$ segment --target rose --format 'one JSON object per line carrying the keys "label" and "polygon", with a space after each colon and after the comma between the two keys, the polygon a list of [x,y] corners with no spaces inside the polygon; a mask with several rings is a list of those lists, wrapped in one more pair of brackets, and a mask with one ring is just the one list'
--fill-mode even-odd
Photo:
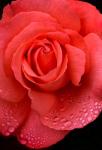
{"label": "rose", "polygon": [[83,127],[96,118],[100,112],[102,108],[101,96],[102,86],[102,43],[101,36],[102,38],[102,15],[92,5],[83,2],[68,0],[28,0],[18,0],[5,7],[0,25],[0,99],[0,132],[4,135],[8,136],[12,133],[17,136],[21,143],[33,148],[38,148],[47,147],[62,139],[67,133],[73,129]]}

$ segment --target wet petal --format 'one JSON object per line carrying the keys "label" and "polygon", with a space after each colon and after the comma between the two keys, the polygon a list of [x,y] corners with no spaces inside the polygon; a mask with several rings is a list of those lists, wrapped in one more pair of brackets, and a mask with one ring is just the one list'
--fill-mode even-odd
{"label": "wet petal", "polygon": [[3,135],[7,136],[11,134],[22,124],[24,120],[27,116],[29,112],[30,106],[29,100],[27,100],[26,98],[24,99],[20,102],[16,103],[8,102],[1,99],[0,100],[0,131]]}
{"label": "wet petal", "polygon": [[18,138],[21,143],[26,145],[27,146],[31,148],[35,148],[37,149],[41,148],[48,147],[53,144],[54,144],[60,140],[64,138],[64,136],[69,132],[67,131],[57,131],[47,127],[43,125],[40,121],[40,119],[38,115],[33,111],[32,110],[28,118],[23,126],[20,130],[18,134]]}
{"label": "wet petal", "polygon": [[87,86],[87,84],[79,88],[75,89],[70,87],[71,88],[66,88],[58,92],[57,95],[58,100],[57,102],[47,114],[43,116],[41,116],[41,120],[43,124],[51,128],[58,130],[71,130],[77,128],[81,128],[88,124],[89,123],[96,119],[96,118],[99,114],[101,111],[102,107],[102,103],[101,96],[100,97],[95,95],[93,91],[90,91],[90,86]]}

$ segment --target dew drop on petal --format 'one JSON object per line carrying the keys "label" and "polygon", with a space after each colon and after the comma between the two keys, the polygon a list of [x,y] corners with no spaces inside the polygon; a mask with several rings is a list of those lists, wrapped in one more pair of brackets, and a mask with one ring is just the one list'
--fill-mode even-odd
{"label": "dew drop on petal", "polygon": [[89,115],[88,114],[87,111],[84,115],[85,117]]}
{"label": "dew drop on petal", "polygon": [[5,136],[9,136],[10,134],[7,130],[4,134]]}
{"label": "dew drop on petal", "polygon": [[8,129],[10,133],[14,132],[15,129],[13,128],[15,127],[11,127]]}
{"label": "dew drop on petal", "polygon": [[22,139],[20,140],[21,144],[26,144],[28,142],[24,139]]}
{"label": "dew drop on petal", "polygon": [[64,124],[64,126],[69,126],[67,127],[71,126],[72,122],[67,120]]}
{"label": "dew drop on petal", "polygon": [[90,116],[89,115],[87,119],[89,122],[92,121],[92,117]]}

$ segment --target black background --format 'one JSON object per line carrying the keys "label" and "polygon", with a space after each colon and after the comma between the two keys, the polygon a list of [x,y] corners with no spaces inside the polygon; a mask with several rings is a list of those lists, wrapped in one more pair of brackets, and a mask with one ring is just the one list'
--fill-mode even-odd
{"label": "black background", "polygon": [[[77,129],[73,131],[67,136],[66,135],[65,139],[55,145],[52,146],[52,147],[45,149],[48,150],[94,150],[102,150],[102,112],[99,117],[93,122],[87,126],[82,129]],[[15,137],[4,137],[0,136],[0,150],[30,150],[30,149],[20,144]],[[100,11],[101,13],[102,11],[102,0],[85,0],[90,3],[91,3],[97,7]],[[11,0],[0,0],[0,15],[2,12],[2,10],[4,6],[8,3],[10,3]]]}

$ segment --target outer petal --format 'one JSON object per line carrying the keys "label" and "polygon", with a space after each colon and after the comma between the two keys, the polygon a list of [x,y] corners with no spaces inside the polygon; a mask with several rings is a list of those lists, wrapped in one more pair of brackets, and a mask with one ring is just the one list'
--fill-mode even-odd
{"label": "outer petal", "polygon": [[91,63],[90,73],[89,78],[90,76],[90,84],[95,93],[97,93],[97,91],[101,92],[102,90],[102,41],[97,35],[92,33],[93,34],[90,34],[85,37],[85,41],[89,50],[90,59]]}
{"label": "outer petal", "polygon": [[9,21],[13,16],[13,14],[12,9],[10,5],[6,5],[8,6],[5,6],[3,12],[3,16],[1,17],[3,17],[2,21],[5,22]]}
{"label": "outer petal", "polygon": [[8,19],[9,17],[11,13],[10,13],[7,15],[9,9],[9,13],[10,12],[9,8],[11,7],[12,14],[14,15],[20,12],[25,11],[40,11],[45,12],[49,14],[58,20],[59,23],[62,24],[63,27],[66,27],[71,29],[78,30],[80,29],[80,21],[78,17],[74,11],[70,7],[70,5],[67,0],[52,0],[54,1],[50,0],[46,1],[46,0],[17,0],[17,1],[12,3],[11,6],[7,6],[7,8],[5,8],[4,15],[5,16],[4,21],[5,21],[8,15]]}
{"label": "outer petal", "polygon": [[48,114],[43,118],[42,119],[43,123],[50,127],[54,128],[55,129],[69,129],[67,130],[72,129],[82,127],[88,123],[94,120],[98,115],[102,109],[102,99],[101,95],[102,89],[102,41],[97,35],[93,34],[89,34],[89,35],[85,37],[85,40],[87,45],[89,49],[90,61],[91,66],[90,71],[86,76],[86,79],[84,79],[84,82],[82,86],[76,89],[76,88],[70,86],[70,89],[67,88],[63,91],[59,92],[57,96],[58,96],[59,101],[58,102]]}
{"label": "outer petal", "polygon": [[86,35],[88,33],[94,32],[94,33],[96,32],[100,35],[102,36],[102,16],[100,12],[92,5],[88,3],[79,1],[75,1],[71,2],[71,5],[76,11],[80,17],[81,21],[81,33],[82,35]]}
{"label": "outer petal", "polygon": [[27,116],[29,112],[30,106],[29,100],[25,99],[21,102],[15,103],[5,101],[1,99],[0,100],[0,131],[2,134],[7,136],[11,134],[15,131],[15,129],[19,127]]}
{"label": "outer petal", "polygon": [[[4,42],[3,40],[1,41],[0,39],[0,98],[3,99],[14,102],[17,102],[21,100],[25,97],[26,93],[26,91],[22,88],[20,84],[18,83],[17,82],[14,78],[10,79],[12,78],[9,79],[6,75],[4,70],[4,66],[2,65],[4,65],[3,58],[3,53],[2,49],[3,51],[5,47],[4,46]],[[0,38],[1,39],[2,37],[2,32]]]}
{"label": "outer petal", "polygon": [[38,115],[33,111],[32,110],[28,118],[28,119],[24,125],[21,129],[18,134],[18,138],[22,144],[24,144],[31,148],[37,148],[35,149],[47,147],[53,144],[54,144],[60,140],[64,138],[64,136],[69,132],[67,131],[57,131],[49,128],[45,126],[41,123]]}

